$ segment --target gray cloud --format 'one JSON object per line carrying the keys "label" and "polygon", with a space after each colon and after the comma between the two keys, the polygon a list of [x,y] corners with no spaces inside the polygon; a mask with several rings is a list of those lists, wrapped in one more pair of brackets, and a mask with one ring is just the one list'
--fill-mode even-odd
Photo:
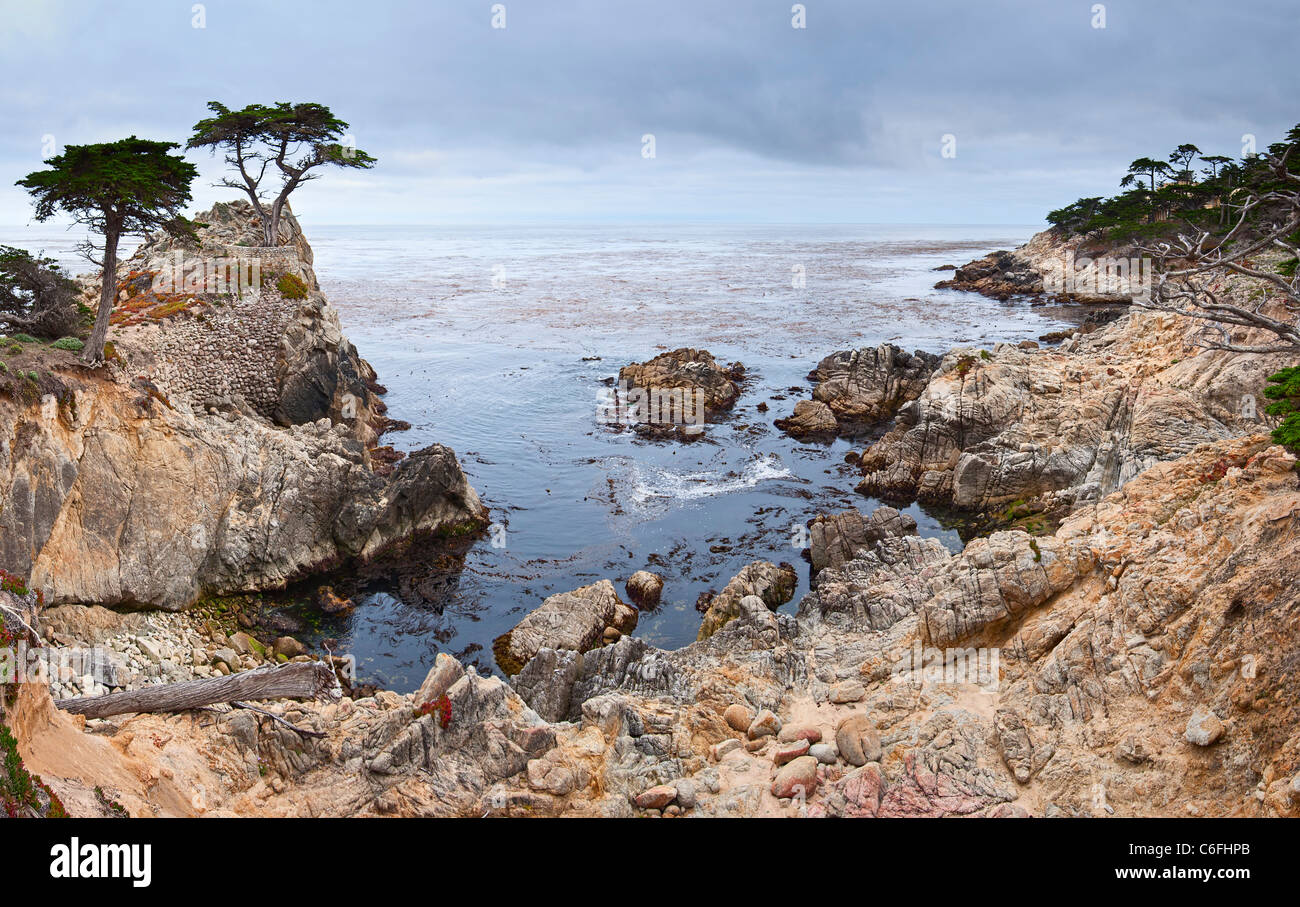
{"label": "gray cloud", "polygon": [[[1236,155],[1244,132],[1270,141],[1300,120],[1290,4],[1139,0],[1106,3],[1107,28],[1093,29],[1091,2],[874,3],[808,0],[806,30],[790,28],[790,2],[667,1],[635,3],[506,0],[507,29],[492,29],[490,2],[317,2],[305,5],[214,0],[205,4],[206,29],[191,28],[192,2],[52,3],[0,2],[0,222],[24,220],[27,201],[10,183],[39,165],[42,137],[51,134],[60,145],[139,135],[183,141],[206,103],[317,99],[351,122],[359,144],[381,158],[379,169],[362,175],[332,174],[305,190],[299,208],[332,222],[637,218],[1027,222],[1080,195],[1110,192],[1128,160],[1188,141]],[[958,158],[940,159],[938,142],[945,133],[957,136]],[[646,132],[657,136],[657,159],[642,160],[639,141]],[[195,154],[209,183],[220,164]],[[201,201],[221,195],[204,186]]]}

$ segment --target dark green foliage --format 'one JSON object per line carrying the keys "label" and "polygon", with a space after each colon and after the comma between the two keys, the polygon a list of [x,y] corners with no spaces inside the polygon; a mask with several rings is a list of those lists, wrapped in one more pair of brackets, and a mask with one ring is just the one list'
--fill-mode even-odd
{"label": "dark green foliage", "polygon": [[65,276],[52,259],[32,255],[23,250],[0,245],[0,326],[7,330],[18,328],[48,337],[56,337],[79,332],[83,328],[84,319],[76,283]]}
{"label": "dark green foliage", "polygon": [[308,289],[304,281],[295,275],[289,274],[284,274],[277,280],[277,289],[285,299],[298,300],[307,299]]}
{"label": "dark green foliage", "polygon": [[[268,246],[276,245],[282,210],[289,196],[301,183],[317,178],[316,169],[325,166],[365,169],[375,166],[375,158],[349,144],[341,143],[349,124],[334,116],[328,107],[319,104],[279,102],[273,106],[251,104],[237,111],[213,100],[207,106],[214,115],[197,123],[186,148],[222,149],[239,178],[227,177],[220,184],[246,192],[262,221],[264,243]],[[273,195],[263,189],[262,183],[272,165],[282,180]]]}
{"label": "dark green foliage", "polygon": [[[1119,184],[1127,191],[1109,198],[1087,197],[1048,213],[1045,219],[1062,233],[1083,234],[1101,231],[1108,240],[1116,242],[1138,242],[1171,237],[1179,232],[1205,230],[1215,235],[1229,228],[1235,200],[1250,194],[1260,195],[1273,190],[1290,188],[1272,171],[1263,157],[1254,156],[1237,161],[1222,155],[1202,155],[1198,146],[1185,142],[1168,155],[1168,161],[1144,156],[1133,161]],[[1288,163],[1291,170],[1300,173],[1300,154],[1293,153]],[[1300,142],[1300,125],[1288,132],[1287,142]],[[1272,153],[1280,154],[1286,150],[1286,142],[1269,146]],[[1268,211],[1256,211],[1251,217],[1264,219]],[[1198,174],[1193,164],[1199,160],[1204,166]]]}
{"label": "dark green foliage", "polygon": [[174,143],[153,141],[131,137],[113,142],[90,145],[68,145],[63,153],[44,161],[49,169],[33,172],[16,183],[33,194],[36,220],[43,221],[63,212],[103,237],[100,304],[83,357],[90,364],[101,362],[117,287],[116,263],[119,240],[125,235],[143,234],[162,228],[173,234],[194,238],[193,228],[180,214],[190,199],[190,186],[197,172],[194,165],[169,152],[179,147]]}
{"label": "dark green foliage", "polygon": [[66,147],[64,153],[44,161],[50,169],[34,172],[16,183],[34,195],[36,220],[45,221],[60,212],[71,214],[76,220],[103,234],[134,235],[165,227],[184,230],[187,225],[178,215],[190,199],[190,185],[197,172],[195,165],[169,153],[179,145],[130,137],[110,143]]}
{"label": "dark green foliage", "polygon": [[1281,370],[1268,378],[1269,386],[1264,389],[1264,396],[1273,401],[1266,406],[1266,413],[1283,418],[1283,422],[1272,432],[1272,439],[1294,453],[1300,454],[1300,366],[1292,366]]}

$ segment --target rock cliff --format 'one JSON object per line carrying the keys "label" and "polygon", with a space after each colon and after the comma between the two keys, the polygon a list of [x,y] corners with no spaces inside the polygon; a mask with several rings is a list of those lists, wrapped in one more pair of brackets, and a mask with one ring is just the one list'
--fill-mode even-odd
{"label": "rock cliff", "polygon": [[[256,230],[237,203],[202,214],[198,244],[152,239],[126,265],[114,320],[112,361],[103,369],[88,371],[71,359],[51,366],[47,392],[38,400],[0,399],[0,489],[7,504],[0,513],[0,564],[43,590],[49,602],[86,602],[135,607],[184,608],[204,594],[282,587],[297,578],[353,560],[368,560],[424,536],[457,535],[479,527],[487,514],[450,449],[437,444],[411,455],[395,472],[377,468],[371,450],[385,424],[372,370],[340,333],[337,316],[317,287],[309,247],[292,217],[284,221],[285,245],[265,250],[237,245]],[[215,287],[194,276],[258,254],[261,277],[255,286]],[[177,281],[159,280],[157,275],[177,261],[189,264]]]}

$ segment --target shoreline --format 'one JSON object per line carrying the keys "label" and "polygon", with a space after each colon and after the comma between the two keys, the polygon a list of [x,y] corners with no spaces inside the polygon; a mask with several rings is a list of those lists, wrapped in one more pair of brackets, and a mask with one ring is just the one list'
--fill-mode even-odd
{"label": "shoreline", "polygon": [[[584,653],[541,645],[508,685],[440,656],[416,695],[375,691],[334,704],[277,704],[271,712],[328,735],[295,757],[272,727],[236,711],[206,727],[181,714],[81,722],[93,738],[126,741],[122,757],[213,793],[191,814],[455,814],[680,815],[1094,815],[1097,799],[1070,765],[1080,760],[1114,781],[1102,802],[1164,813],[1172,795],[1150,783],[1195,788],[1206,771],[1197,753],[1227,736],[1238,746],[1269,748],[1260,723],[1237,706],[1240,664],[1188,686],[1170,666],[1203,657],[1165,627],[1189,619],[1211,627],[1219,604],[1270,572],[1268,547],[1294,543],[1278,531],[1295,520],[1294,458],[1233,422],[1219,389],[1243,384],[1242,362],[1202,353],[1186,358],[1186,328],[1171,317],[1132,312],[1049,350],[1012,345],[947,351],[914,387],[890,401],[892,426],[856,456],[863,489],[1014,516],[1013,528],[975,537],[956,554],[921,536],[887,506],[872,515],[830,514],[815,521],[810,546],[816,577],[793,615],[775,612],[760,586],[738,586],[725,621],[695,644],[665,652],[623,633]],[[917,647],[995,647],[1003,653],[998,683],[896,684],[900,654]],[[1257,808],[1289,813],[1290,755],[1276,750]],[[39,690],[23,688],[15,705],[21,727],[39,713],[66,736],[79,722],[50,713]],[[217,779],[188,754],[222,752],[216,758],[273,767]],[[59,766],[37,732],[19,736],[33,766]],[[157,810],[162,802],[143,788],[118,792],[133,815]],[[147,733],[166,733],[176,742],[171,754],[131,746]],[[1174,609],[1144,597],[1153,582],[1175,591]],[[418,707],[445,697],[452,717],[444,724]],[[1235,552],[1240,576],[1203,569]],[[254,647],[232,653],[240,669],[261,663]],[[130,637],[151,619],[129,617],[115,639]],[[1171,412],[1179,412],[1181,436],[1161,438]],[[868,391],[890,382],[887,369],[859,382]],[[236,611],[220,634],[229,646],[240,630]],[[1286,678],[1263,674],[1270,696],[1285,690]],[[1256,782],[1237,772],[1225,782],[1253,793]],[[1194,401],[1178,383],[1205,375]],[[1185,563],[1163,561],[1174,539]],[[65,778],[66,802],[85,800]],[[164,662],[138,646],[141,664]],[[1197,808],[1229,810],[1226,797]],[[1234,639],[1231,650],[1248,651],[1252,639]],[[807,802],[782,794],[801,784]],[[120,758],[104,751],[101,770]]]}

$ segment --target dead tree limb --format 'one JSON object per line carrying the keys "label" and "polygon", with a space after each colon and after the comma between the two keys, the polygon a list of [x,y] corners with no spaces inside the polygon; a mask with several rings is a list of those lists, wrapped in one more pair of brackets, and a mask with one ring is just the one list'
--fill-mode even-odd
{"label": "dead tree limb", "polygon": [[134,712],[180,711],[236,700],[299,699],[338,698],[339,685],[332,669],[321,662],[302,662],[262,667],[238,674],[144,687],[119,693],[55,701],[57,708],[93,719]]}
{"label": "dead tree limb", "polygon": [[230,704],[235,708],[247,710],[271,719],[276,722],[301,736],[317,738],[323,738],[327,736],[325,733],[305,728],[298,727],[285,719],[268,711],[238,700],[232,700]]}

